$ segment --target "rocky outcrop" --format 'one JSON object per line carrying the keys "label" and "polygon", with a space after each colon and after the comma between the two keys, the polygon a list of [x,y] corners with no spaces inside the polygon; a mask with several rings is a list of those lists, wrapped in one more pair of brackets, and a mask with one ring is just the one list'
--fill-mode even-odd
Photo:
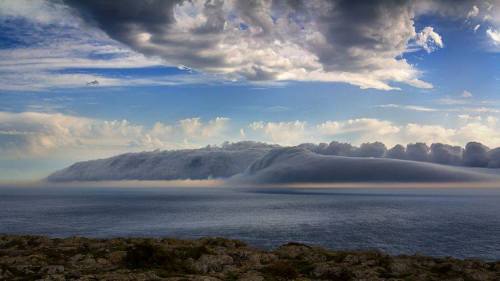
{"label": "rocky outcrop", "polygon": [[239,241],[217,238],[207,238],[194,240],[127,238],[99,239],[79,238],[52,239],[36,236],[0,236],[0,280],[169,280],[174,281],[197,280],[201,281],[232,280],[253,281],[278,280],[500,280],[500,262],[487,262],[476,260],[461,260],[450,258],[436,258],[420,256],[392,256],[374,251],[333,251],[296,243],[289,243],[269,252],[250,247]]}

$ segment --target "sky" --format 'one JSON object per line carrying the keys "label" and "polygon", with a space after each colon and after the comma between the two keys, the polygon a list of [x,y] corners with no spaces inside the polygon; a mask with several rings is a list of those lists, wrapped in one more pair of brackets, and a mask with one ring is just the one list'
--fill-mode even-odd
{"label": "sky", "polygon": [[444,0],[405,1],[281,0],[244,1],[240,0],[145,1],[69,0],[0,0],[0,181],[37,179],[77,161],[106,157],[124,152],[188,148],[220,144],[226,141],[252,140],[289,145],[310,142],[344,141],[356,144],[377,141],[390,145],[420,142],[440,142],[463,146],[470,141],[478,141],[492,148],[500,144],[500,1]]}

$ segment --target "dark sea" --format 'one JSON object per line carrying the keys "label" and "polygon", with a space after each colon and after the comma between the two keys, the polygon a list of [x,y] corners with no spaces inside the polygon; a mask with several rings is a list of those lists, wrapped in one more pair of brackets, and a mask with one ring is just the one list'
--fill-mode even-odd
{"label": "dark sea", "polygon": [[243,240],[252,245],[264,248],[272,248],[291,241],[319,245],[333,249],[378,249],[393,254],[419,254],[465,258],[475,257],[491,260],[500,260],[500,189],[487,188],[429,189],[320,188],[230,188],[226,187],[196,188],[157,188],[63,187],[24,188],[2,187],[0,191],[0,234],[37,234],[55,237],[80,236],[97,237],[136,236],[158,237],[195,238],[207,236],[219,236]]}

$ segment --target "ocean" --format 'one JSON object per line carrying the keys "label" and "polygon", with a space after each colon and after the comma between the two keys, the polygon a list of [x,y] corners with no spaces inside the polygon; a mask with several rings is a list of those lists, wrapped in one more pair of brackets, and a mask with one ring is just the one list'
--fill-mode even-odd
{"label": "ocean", "polygon": [[0,187],[0,234],[32,234],[56,237],[80,236],[95,237],[138,236],[157,237],[169,237],[193,239],[206,236],[217,236],[242,240],[253,246],[264,248],[272,248],[291,241],[322,246],[336,250],[377,249],[393,254],[417,254],[500,260],[500,189],[490,188],[415,188],[281,188],[176,187],[64,187],[53,187]]}

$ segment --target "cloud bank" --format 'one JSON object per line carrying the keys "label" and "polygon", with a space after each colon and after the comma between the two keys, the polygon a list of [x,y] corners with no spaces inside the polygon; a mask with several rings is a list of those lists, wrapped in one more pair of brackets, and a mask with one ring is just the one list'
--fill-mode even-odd
{"label": "cloud bank", "polygon": [[479,143],[471,142],[464,148],[434,142],[430,147],[423,143],[407,144],[406,149],[400,144],[389,150],[381,142],[365,143],[358,147],[345,143],[334,142],[319,145],[307,143],[292,147],[284,147],[248,141],[235,143],[225,143],[221,146],[210,146],[199,149],[159,151],[124,154],[109,158],[76,163],[60,171],[51,174],[47,179],[51,181],[144,180],[180,180],[189,179],[193,180],[234,177],[235,181],[271,183],[294,182],[445,182],[492,180],[500,180],[500,176],[495,177],[492,173],[464,168],[469,167],[498,168],[500,161],[500,148],[492,150]]}
{"label": "cloud bank", "polygon": [[109,158],[76,163],[67,168],[52,174],[48,177],[49,181],[57,182],[64,181],[88,181],[111,180],[179,180],[190,179],[195,180],[215,178],[227,178],[243,171],[252,163],[264,155],[275,146],[253,142],[241,142],[233,144],[226,143],[220,147],[207,147],[199,149],[129,153]]}
{"label": "cloud bank", "polygon": [[234,180],[245,181],[253,183],[281,183],[356,182],[460,182],[494,180],[498,181],[500,177],[467,169],[421,162],[375,158],[360,158],[320,155],[304,149],[296,148],[284,148],[273,150],[255,162],[241,175],[237,176]]}

